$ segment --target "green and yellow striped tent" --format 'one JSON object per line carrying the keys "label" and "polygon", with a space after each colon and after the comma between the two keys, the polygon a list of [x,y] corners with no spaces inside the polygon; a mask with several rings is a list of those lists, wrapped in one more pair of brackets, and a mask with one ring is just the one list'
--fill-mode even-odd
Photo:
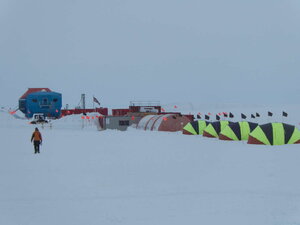
{"label": "green and yellow striped tent", "polygon": [[203,132],[203,136],[208,137],[214,138],[218,138],[220,133],[228,124],[232,123],[233,122],[225,121],[217,121],[210,123],[204,130]]}
{"label": "green and yellow striped tent", "polygon": [[300,131],[295,126],[283,123],[267,123],[269,124],[260,125],[255,128],[249,135],[248,144],[254,144],[273,145],[296,144],[300,144]]}
{"label": "green and yellow striped tent", "polygon": [[248,140],[249,135],[250,131],[251,133],[258,125],[259,124],[246,121],[243,121],[239,122],[231,123],[222,130],[219,135],[219,139],[222,140],[240,141],[241,140]]}
{"label": "green and yellow striped tent", "polygon": [[202,135],[203,133],[203,131],[207,126],[210,122],[202,120],[196,120],[198,121],[193,121],[188,123],[183,129],[183,134],[192,135]]}

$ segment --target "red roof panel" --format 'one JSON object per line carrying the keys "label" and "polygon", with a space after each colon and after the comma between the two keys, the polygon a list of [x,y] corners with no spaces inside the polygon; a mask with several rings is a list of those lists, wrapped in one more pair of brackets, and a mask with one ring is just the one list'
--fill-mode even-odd
{"label": "red roof panel", "polygon": [[53,92],[48,88],[28,88],[28,89],[20,98],[20,99],[24,99],[30,94],[35,92],[39,92],[43,91],[48,92]]}

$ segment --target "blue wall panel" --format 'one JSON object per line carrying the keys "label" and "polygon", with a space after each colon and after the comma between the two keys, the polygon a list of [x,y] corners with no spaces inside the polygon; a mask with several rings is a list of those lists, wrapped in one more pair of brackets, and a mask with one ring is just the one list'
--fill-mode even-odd
{"label": "blue wall panel", "polygon": [[45,116],[50,117],[56,117],[56,118],[60,117],[61,113],[62,101],[62,96],[60,93],[52,92],[35,92],[30,94],[26,97],[25,101],[21,99],[19,101],[20,110],[24,113],[26,117],[30,118],[36,113],[43,113]]}

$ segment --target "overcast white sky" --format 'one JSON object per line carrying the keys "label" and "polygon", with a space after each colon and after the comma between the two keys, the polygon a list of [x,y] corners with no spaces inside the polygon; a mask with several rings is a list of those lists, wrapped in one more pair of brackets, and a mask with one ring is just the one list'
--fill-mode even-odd
{"label": "overcast white sky", "polygon": [[86,93],[89,101],[94,94],[106,106],[127,105],[130,100],[159,100],[163,103],[173,102],[216,103],[281,103],[285,102],[290,103],[299,102],[300,80],[300,0],[253,0],[249,1],[235,0],[147,0],[46,0],[0,0],[0,106],[17,106],[19,97],[30,87],[46,87],[63,94],[63,104],[78,105],[81,93]]}

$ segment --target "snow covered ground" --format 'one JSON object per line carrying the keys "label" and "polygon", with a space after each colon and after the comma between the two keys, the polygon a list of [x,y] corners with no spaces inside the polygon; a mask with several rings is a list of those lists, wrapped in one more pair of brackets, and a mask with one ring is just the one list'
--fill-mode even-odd
{"label": "snow covered ground", "polygon": [[[35,156],[30,139],[34,127],[25,120],[17,119],[1,110],[0,121],[1,149],[0,154],[0,225],[97,225],[101,224],[114,225],[171,225],[194,224],[217,225],[221,224],[240,225],[300,225],[300,180],[298,175],[300,170],[300,145],[270,146],[248,145],[244,142],[227,142],[195,136],[186,136],[179,133],[149,132],[131,129],[126,132],[110,130],[99,132],[93,123],[87,123],[82,130],[82,121],[80,117],[69,117],[53,122],[53,128],[46,127],[41,130],[44,139],[40,154]],[[288,121],[299,127],[297,116],[300,106],[290,107]],[[257,109],[246,109],[251,112]]]}

